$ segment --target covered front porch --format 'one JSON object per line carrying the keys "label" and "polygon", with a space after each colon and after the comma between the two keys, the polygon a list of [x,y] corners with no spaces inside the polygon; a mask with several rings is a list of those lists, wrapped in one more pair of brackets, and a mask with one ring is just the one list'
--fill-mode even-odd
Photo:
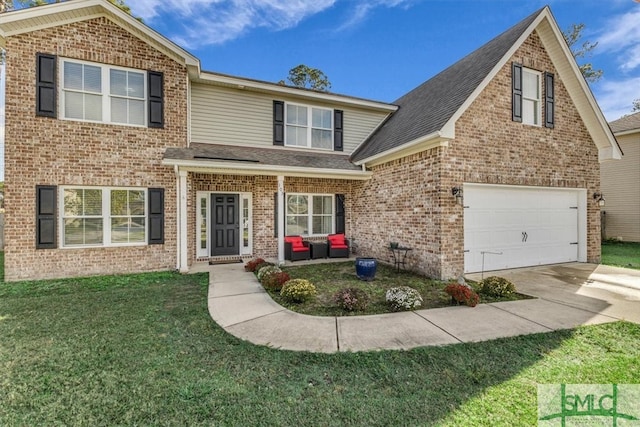
{"label": "covered front porch", "polygon": [[313,241],[322,241],[328,234],[349,232],[353,199],[354,183],[371,178],[371,173],[350,163],[347,155],[296,150],[244,147],[231,147],[209,144],[194,144],[188,149],[167,149],[163,163],[174,167],[177,183],[177,270],[188,273],[192,265],[214,261],[247,260],[255,256],[269,259],[281,264],[285,264],[285,235],[298,235]]}

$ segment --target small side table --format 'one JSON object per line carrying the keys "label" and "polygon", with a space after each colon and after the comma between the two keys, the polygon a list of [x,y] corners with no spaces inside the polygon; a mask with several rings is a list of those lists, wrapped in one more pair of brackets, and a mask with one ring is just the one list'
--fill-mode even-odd
{"label": "small side table", "polygon": [[407,253],[413,250],[413,248],[403,247],[386,247],[391,253],[393,258],[393,262],[397,272],[399,272],[401,265],[403,270],[405,269],[406,263],[405,264]]}
{"label": "small side table", "polygon": [[309,242],[310,251],[310,255],[311,259],[327,258],[328,254],[328,247],[327,243],[321,242]]}

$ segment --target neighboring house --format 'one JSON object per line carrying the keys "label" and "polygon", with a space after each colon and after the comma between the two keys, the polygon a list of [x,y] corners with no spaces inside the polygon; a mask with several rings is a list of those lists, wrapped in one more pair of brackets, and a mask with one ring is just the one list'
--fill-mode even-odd
{"label": "neighboring house", "polygon": [[599,191],[599,161],[618,158],[622,155],[548,8],[540,10],[392,104],[307,90],[203,71],[198,59],[104,0],[74,0],[0,15],[0,38],[7,53],[6,110],[6,280],[14,280],[174,269],[186,272],[195,262],[256,256],[283,260],[285,234],[299,234],[311,239],[342,231],[357,243],[359,253],[389,260],[388,245],[391,240],[413,248],[406,260],[412,268],[438,278],[456,277],[464,272],[573,261],[598,262],[600,255],[600,211],[592,195]]}
{"label": "neighboring house", "polygon": [[606,200],[605,206],[602,210],[603,234],[607,238],[633,242],[640,242],[640,111],[611,122],[609,124],[624,154],[623,160],[616,162],[604,162],[601,166],[601,188]]}

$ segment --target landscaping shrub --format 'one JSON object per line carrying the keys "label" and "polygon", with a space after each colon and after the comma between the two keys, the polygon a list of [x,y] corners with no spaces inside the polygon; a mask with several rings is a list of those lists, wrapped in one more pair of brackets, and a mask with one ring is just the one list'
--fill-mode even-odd
{"label": "landscaping shrub", "polygon": [[495,276],[491,276],[483,280],[480,285],[480,292],[487,295],[495,297],[507,297],[513,295],[516,291],[515,285],[507,279],[500,277]]}
{"label": "landscaping shrub", "polygon": [[317,291],[314,285],[306,279],[291,279],[284,284],[280,293],[282,297],[291,302],[303,302],[310,299],[316,295]]}
{"label": "landscaping shrub", "polygon": [[343,288],[335,293],[332,300],[341,308],[347,311],[358,311],[366,309],[369,302],[369,298],[367,294],[364,290],[357,288]]}
{"label": "landscaping shrub", "polygon": [[258,265],[265,263],[265,260],[261,258],[257,258],[255,259],[250,261],[246,263],[244,267],[246,272],[255,272]]}
{"label": "landscaping shrub", "polygon": [[475,307],[479,301],[479,297],[477,293],[469,286],[465,284],[451,283],[445,287],[445,292],[452,297],[455,301],[459,303],[463,303],[470,307]]}
{"label": "landscaping shrub", "polygon": [[394,311],[413,310],[421,306],[423,301],[422,297],[418,291],[408,286],[402,286],[398,287],[394,287],[387,290],[386,295],[386,301]]}
{"label": "landscaping shrub", "polygon": [[285,272],[270,272],[272,273],[265,274],[262,279],[261,282],[264,288],[276,291],[280,291],[285,283],[290,280],[290,275]]}
{"label": "landscaping shrub", "polygon": [[263,277],[268,274],[273,273],[277,273],[282,271],[279,267],[272,265],[266,265],[259,268],[257,274],[258,281],[260,281],[261,282]]}

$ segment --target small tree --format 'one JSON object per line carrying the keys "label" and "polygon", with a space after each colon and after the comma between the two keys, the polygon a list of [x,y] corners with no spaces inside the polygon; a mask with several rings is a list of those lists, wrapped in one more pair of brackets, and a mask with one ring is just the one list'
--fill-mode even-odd
{"label": "small tree", "polygon": [[[572,24],[567,30],[562,33],[573,55],[576,60],[587,57],[597,46],[599,42],[593,43],[589,41],[584,41],[580,46],[578,44],[582,37],[582,32],[585,28],[585,24],[582,23],[578,24]],[[603,73],[602,69],[593,69],[592,63],[585,63],[579,66],[580,70],[584,77],[589,83],[593,83],[597,81],[602,77]]]}
{"label": "small tree", "polygon": [[[327,76],[320,70],[316,68],[312,68],[304,64],[300,64],[290,70],[287,79],[291,85],[302,88],[307,88],[320,91],[327,91],[331,88],[331,84],[329,81]],[[280,81],[279,84],[284,84],[284,81]]]}
{"label": "small tree", "polygon": [[640,110],[640,98],[633,101],[633,107],[632,112],[639,112]]}

